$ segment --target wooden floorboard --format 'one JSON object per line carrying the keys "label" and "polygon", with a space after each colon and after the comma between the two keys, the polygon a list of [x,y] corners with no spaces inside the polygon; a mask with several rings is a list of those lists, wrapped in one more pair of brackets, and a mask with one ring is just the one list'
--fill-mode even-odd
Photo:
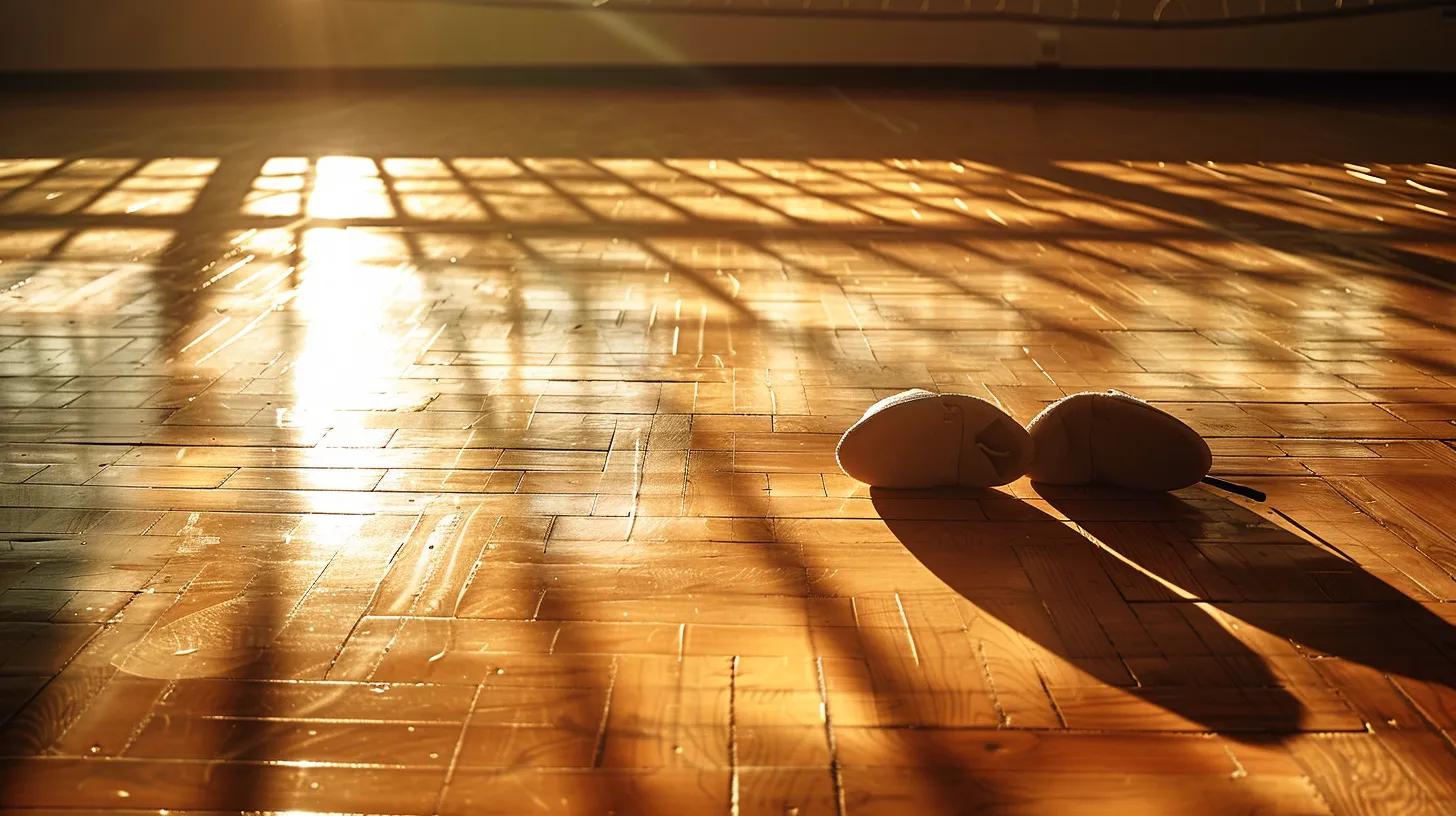
{"label": "wooden floorboard", "polygon": [[[1456,243],[1451,114],[1397,102],[1355,111],[1271,96],[849,90],[818,88],[431,88],[6,92],[0,164],[0,812],[738,813],[1436,814],[1456,811]],[[1198,487],[1163,496],[1015,483],[994,491],[871,492],[836,468],[836,440],[872,401],[915,386],[993,399],[1021,422],[1066,393],[1118,387],[1170,410],[1210,440],[1216,473],[1267,492],[1265,504]]]}

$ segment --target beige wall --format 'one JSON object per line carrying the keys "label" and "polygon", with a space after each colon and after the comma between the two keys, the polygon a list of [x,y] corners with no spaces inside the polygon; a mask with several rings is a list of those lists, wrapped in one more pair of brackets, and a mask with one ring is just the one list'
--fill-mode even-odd
{"label": "beige wall", "polygon": [[1059,36],[1060,64],[1071,67],[1127,67],[1346,70],[1456,70],[1456,20],[1443,21],[1438,10],[1300,24],[1216,30],[1159,32],[1038,26],[1023,24],[647,15],[483,8],[421,0],[0,0],[0,71],[32,71],[350,67],[701,64],[867,64],[1021,66],[1036,63],[1040,37]]}

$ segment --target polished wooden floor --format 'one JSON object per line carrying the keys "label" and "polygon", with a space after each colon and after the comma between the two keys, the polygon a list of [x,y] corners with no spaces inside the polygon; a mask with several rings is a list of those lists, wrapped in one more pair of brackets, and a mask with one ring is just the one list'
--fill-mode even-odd
{"label": "polished wooden floor", "polygon": [[[1456,809],[1456,234],[1456,116],[1398,100],[1068,90],[927,91],[709,87],[436,87],[11,91],[0,97],[0,782],[4,813],[173,812],[916,814],[1438,814]],[[872,493],[836,471],[837,436],[876,398],[917,385],[984,396],[1023,421],[1066,392],[1115,387],[1159,403],[1208,437],[1219,474],[1268,491],[1264,505],[1201,488],[1156,497],[1016,484],[984,493]]]}

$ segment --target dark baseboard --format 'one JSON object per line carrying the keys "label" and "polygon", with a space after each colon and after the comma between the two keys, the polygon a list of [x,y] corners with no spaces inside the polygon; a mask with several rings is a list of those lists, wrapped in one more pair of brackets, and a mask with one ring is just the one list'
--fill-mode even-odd
{"label": "dark baseboard", "polygon": [[1046,92],[1171,92],[1288,94],[1318,98],[1433,101],[1449,91],[1452,74],[1416,73],[1207,70],[1090,69],[1073,68],[990,68],[955,66],[700,66],[684,67],[642,66],[564,67],[462,67],[256,70],[134,71],[42,73],[0,73],[0,89],[7,92],[84,90],[257,89],[346,89],[434,87],[589,87],[838,86],[915,91],[980,90]]}

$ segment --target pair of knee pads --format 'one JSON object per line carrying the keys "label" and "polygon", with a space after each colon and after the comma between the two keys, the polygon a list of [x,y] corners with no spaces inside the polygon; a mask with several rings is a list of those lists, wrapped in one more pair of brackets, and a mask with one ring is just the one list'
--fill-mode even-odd
{"label": "pair of knee pads", "polygon": [[1101,484],[1142,491],[1169,491],[1193,485],[1207,477],[1212,461],[1209,446],[1194,430],[1173,416],[1145,402],[1116,391],[1074,394],[1057,401],[1038,414],[1025,428],[998,407],[980,398],[912,389],[877,402],[844,434],[837,448],[838,463],[848,475],[873,486],[886,488],[987,487],[1006,484],[1026,474],[1035,482],[1062,485]]}

